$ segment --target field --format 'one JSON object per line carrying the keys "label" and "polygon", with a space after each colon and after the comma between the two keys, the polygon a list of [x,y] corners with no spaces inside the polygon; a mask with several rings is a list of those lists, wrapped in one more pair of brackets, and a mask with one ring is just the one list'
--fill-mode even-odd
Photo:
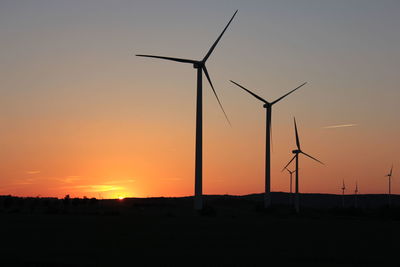
{"label": "field", "polygon": [[[386,196],[360,196],[360,203],[378,203],[375,207],[355,209],[351,207],[351,196],[346,199],[348,207],[343,208],[331,203],[340,203],[340,196],[330,195],[305,195],[303,202],[316,204],[304,208],[299,216],[294,214],[290,206],[285,204],[289,199],[287,194],[275,193],[275,206],[270,210],[266,211],[261,208],[261,195],[255,195],[239,197],[225,196],[206,196],[206,209],[200,214],[192,211],[192,198],[166,198],[113,200],[75,199],[64,200],[48,199],[26,199],[5,197],[1,198],[0,228],[1,244],[1,266],[181,266],[259,266],[270,263],[274,266],[280,265],[313,266],[386,266],[398,259],[397,255],[400,236],[400,210],[397,206],[387,207],[378,205],[385,202]],[[319,207],[325,202],[326,208]],[[399,199],[395,195],[394,204]]]}

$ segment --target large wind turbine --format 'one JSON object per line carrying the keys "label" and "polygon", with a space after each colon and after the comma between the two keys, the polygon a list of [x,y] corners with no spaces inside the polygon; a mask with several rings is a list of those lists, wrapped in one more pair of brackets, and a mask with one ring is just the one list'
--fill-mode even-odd
{"label": "large wind turbine", "polygon": [[234,84],[241,88],[254,97],[264,103],[263,107],[266,109],[266,139],[265,172],[265,190],[264,205],[267,209],[271,204],[271,196],[270,192],[271,182],[271,158],[270,154],[271,138],[271,126],[272,110],[272,106],[287,96],[306,84],[306,82],[302,84],[296,88],[272,102],[269,102],[261,97],[252,92],[241,85],[231,80],[230,81]]}
{"label": "large wind turbine", "polygon": [[298,134],[296,122],[295,117],[294,119],[295,135],[296,139],[296,143],[297,149],[293,150],[292,153],[295,154],[291,160],[288,163],[282,170],[286,169],[293,160],[296,159],[295,163],[296,165],[295,194],[295,209],[298,214],[300,210],[299,199],[299,154],[302,154],[322,164],[325,164],[308,154],[302,151],[300,146],[300,142]]}
{"label": "large wind turbine", "polygon": [[391,204],[391,180],[393,168],[393,166],[392,164],[389,174],[385,175],[385,177],[388,177],[388,202],[390,206]]}
{"label": "large wind turbine", "polygon": [[205,64],[207,60],[210,56],[220,40],[223,35],[235,16],[238,10],[236,10],[232,17],[222,32],[217,39],[213,44],[205,56],[202,60],[197,60],[177,58],[160,56],[139,54],[135,56],[154,58],[192,64],[195,69],[197,69],[197,90],[196,113],[196,139],[195,162],[195,189],[194,206],[196,210],[201,210],[203,206],[202,197],[202,73],[204,73],[222,110],[229,124],[229,120],[224,110],[217,94],[213,85]]}

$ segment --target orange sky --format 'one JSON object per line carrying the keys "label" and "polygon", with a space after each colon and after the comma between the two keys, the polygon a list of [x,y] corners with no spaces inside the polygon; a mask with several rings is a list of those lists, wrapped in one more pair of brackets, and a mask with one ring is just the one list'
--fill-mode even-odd
{"label": "orange sky", "polygon": [[[305,81],[310,82],[273,108],[272,191],[288,191],[289,177],[280,171],[292,155],[290,151],[294,148],[293,115],[297,118],[302,149],[326,163],[324,167],[304,157],[301,161],[301,192],[339,193],[343,178],[351,194],[358,179],[360,193],[386,193],[387,181],[383,176],[394,162],[393,193],[400,193],[400,182],[397,177],[400,126],[397,109],[399,99],[398,80],[400,38],[397,33],[400,26],[398,18],[399,4],[388,1],[383,4],[365,0],[361,6],[343,1],[318,5],[274,3],[254,3],[250,5],[231,1],[196,3],[164,3],[142,2],[46,4],[40,0],[34,4],[0,3],[0,34],[4,42],[0,48],[1,64],[0,137],[0,193],[22,196],[65,196],[112,197],[181,196],[192,195],[194,187],[195,89],[196,71],[188,65],[137,58],[134,53],[150,53],[187,58],[202,58],[236,8],[239,13],[209,60],[207,67],[233,126],[227,124],[208,85],[204,83],[204,194],[245,194],[262,192],[264,187],[264,162],[265,116],[261,103],[228,82],[231,78],[269,100],[273,100]],[[354,124],[348,127],[326,129],[326,126]],[[207,21],[201,14],[207,11]]]}

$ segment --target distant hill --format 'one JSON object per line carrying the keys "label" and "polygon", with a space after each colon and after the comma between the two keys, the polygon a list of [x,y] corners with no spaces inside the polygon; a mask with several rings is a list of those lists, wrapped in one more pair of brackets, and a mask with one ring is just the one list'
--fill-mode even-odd
{"label": "distant hill", "polygon": [[[342,195],[328,194],[307,193],[305,194],[300,194],[300,198],[301,206],[307,208],[325,209],[338,208],[342,208]],[[233,205],[241,203],[242,206],[245,203],[258,203],[263,201],[263,194],[251,194],[240,196],[230,195],[204,195],[205,203],[214,204],[220,204],[224,203],[226,206],[229,202]],[[357,196],[357,206],[362,209],[375,208],[380,208],[388,205],[388,195],[384,194],[362,194]],[[127,198],[123,201],[132,201],[139,204],[157,204],[166,203],[164,204],[183,203],[192,201],[192,197],[156,197],[154,198]],[[280,192],[272,192],[272,205],[291,205],[291,199],[295,195],[290,193]],[[356,195],[344,195],[344,204],[345,208],[354,208]],[[391,195],[391,202],[393,206],[400,206],[400,195]]]}

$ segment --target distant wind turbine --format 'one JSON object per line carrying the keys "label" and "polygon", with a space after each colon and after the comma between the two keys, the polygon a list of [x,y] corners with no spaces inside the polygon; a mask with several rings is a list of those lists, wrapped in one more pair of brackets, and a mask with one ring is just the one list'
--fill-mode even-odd
{"label": "distant wind turbine", "polygon": [[293,157],[288,163],[282,170],[282,171],[287,168],[294,159],[296,159],[295,163],[296,167],[296,171],[295,190],[295,209],[298,214],[300,212],[299,193],[299,154],[302,154],[324,165],[325,164],[308,154],[302,151],[300,146],[300,142],[298,134],[296,122],[295,117],[294,119],[294,125],[295,131],[296,143],[297,149],[293,150],[292,153],[295,154]]}
{"label": "distant wind turbine", "polygon": [[263,107],[266,109],[266,139],[265,172],[265,190],[264,205],[267,209],[271,204],[271,196],[270,192],[271,182],[271,158],[270,154],[271,140],[271,128],[272,110],[272,106],[283,99],[287,96],[306,84],[306,82],[282,96],[272,102],[269,102],[241,85],[231,80],[230,81],[234,84],[241,88],[254,97],[264,103]]}
{"label": "distant wind turbine", "polygon": [[292,171],[287,168],[286,169],[290,175],[290,193],[292,193],[292,174],[296,172],[296,170]]}
{"label": "distant wind turbine", "polygon": [[292,171],[287,168],[286,169],[290,175],[290,203],[292,204],[293,197],[292,192],[292,174],[296,172],[295,170],[293,171]]}
{"label": "distant wind turbine", "polygon": [[344,209],[345,204],[344,206],[344,198],[345,188],[346,190],[344,179],[342,185],[341,191],[342,189],[342,206]]}
{"label": "distant wind turbine", "polygon": [[358,192],[358,183],[356,180],[356,185],[354,193],[355,193],[355,208],[359,207],[358,206],[358,202],[357,204],[358,198],[357,200],[359,190]]}
{"label": "distant wind turbine", "polygon": [[225,117],[230,125],[229,120],[224,110],[220,100],[217,94],[213,85],[205,64],[233,19],[238,11],[237,9],[222,32],[202,60],[197,60],[177,58],[160,56],[139,54],[135,56],[154,58],[192,64],[195,69],[197,69],[197,91],[196,114],[196,139],[195,162],[195,187],[194,208],[197,210],[201,210],[203,207],[202,194],[202,76],[203,71],[209,83],[221,109],[225,116]]}
{"label": "distant wind turbine", "polygon": [[390,206],[391,204],[391,180],[393,168],[393,164],[392,164],[389,174],[385,175],[385,177],[388,177],[388,202]]}

